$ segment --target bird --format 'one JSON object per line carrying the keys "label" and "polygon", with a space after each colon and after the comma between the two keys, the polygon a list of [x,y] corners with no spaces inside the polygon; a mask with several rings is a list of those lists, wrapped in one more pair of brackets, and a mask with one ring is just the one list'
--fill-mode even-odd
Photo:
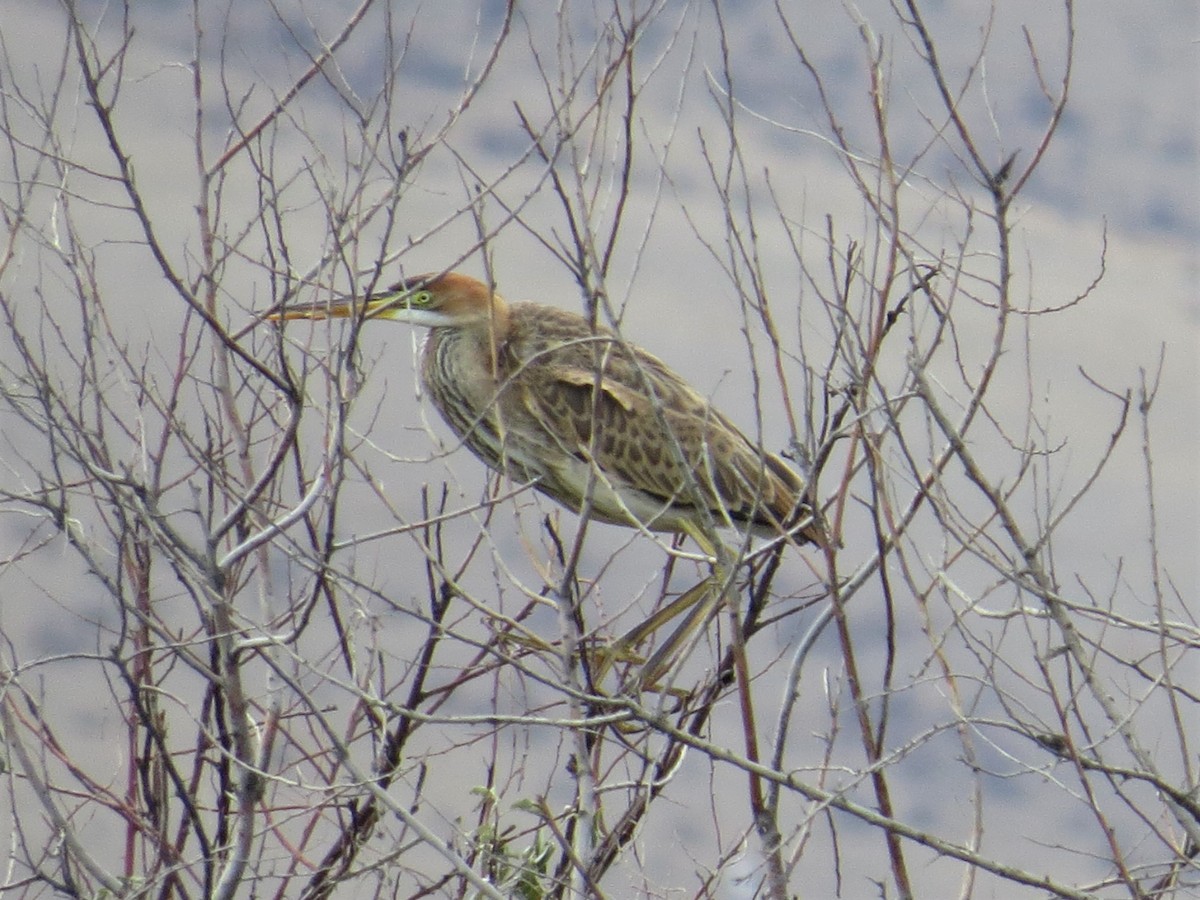
{"label": "bird", "polygon": [[467,274],[450,271],[415,275],[364,297],[341,297],[328,302],[289,306],[267,316],[273,320],[351,318],[391,320],[429,328],[421,354],[420,376],[430,399],[457,438],[489,467],[518,483],[527,483],[565,507],[596,520],[652,531],[688,534],[711,554],[714,528],[825,546],[824,536],[807,501],[805,478],[777,455],[764,451],[663,361],[580,314],[542,303],[505,301],[494,288]]}

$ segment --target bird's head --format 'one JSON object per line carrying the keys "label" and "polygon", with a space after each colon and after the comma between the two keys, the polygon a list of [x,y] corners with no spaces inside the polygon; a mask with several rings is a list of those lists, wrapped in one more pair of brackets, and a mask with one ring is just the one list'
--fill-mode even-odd
{"label": "bird's head", "polygon": [[491,326],[504,318],[505,308],[500,298],[483,283],[471,277],[455,272],[441,274],[433,273],[407,278],[382,291],[378,291],[364,298],[346,297],[308,305],[291,306],[266,318],[272,321],[303,319],[352,318],[393,320],[432,328],[451,327]]}

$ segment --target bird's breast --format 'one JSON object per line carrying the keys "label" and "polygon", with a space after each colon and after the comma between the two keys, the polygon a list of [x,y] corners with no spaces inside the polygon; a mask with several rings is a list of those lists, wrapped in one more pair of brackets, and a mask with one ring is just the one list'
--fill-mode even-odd
{"label": "bird's breast", "polygon": [[488,339],[455,329],[432,329],[428,337],[423,354],[423,380],[431,401],[451,428],[472,451],[493,467],[501,467],[509,445],[506,409],[512,405],[515,391],[500,360],[496,360]]}

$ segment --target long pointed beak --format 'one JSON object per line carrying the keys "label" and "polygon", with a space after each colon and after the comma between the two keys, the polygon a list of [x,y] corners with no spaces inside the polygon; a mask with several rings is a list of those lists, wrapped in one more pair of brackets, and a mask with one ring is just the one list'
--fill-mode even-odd
{"label": "long pointed beak", "polygon": [[403,308],[404,292],[388,291],[364,299],[345,297],[317,303],[293,305],[264,317],[266,321],[305,320],[318,320],[361,317],[365,319],[386,316],[390,312]]}

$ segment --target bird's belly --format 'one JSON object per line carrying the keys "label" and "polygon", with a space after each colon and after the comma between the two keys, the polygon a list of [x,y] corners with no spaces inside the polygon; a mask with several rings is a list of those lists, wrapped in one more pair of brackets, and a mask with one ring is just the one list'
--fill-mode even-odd
{"label": "bird's belly", "polygon": [[664,500],[611,478],[585,459],[580,458],[550,441],[546,446],[518,436],[510,429],[504,429],[487,414],[476,419],[469,427],[448,415],[447,420],[472,452],[490,467],[515,483],[533,483],[538,490],[578,514],[586,505],[590,515],[597,520],[629,526],[640,526],[653,531],[681,531],[688,518],[685,512]]}
{"label": "bird's belly", "polygon": [[681,531],[689,516],[672,503],[610,478],[586,460],[573,457],[548,468],[544,467],[537,484],[538,489],[577,512],[582,512],[585,506],[594,519],[629,526],[638,526],[654,531]]}

